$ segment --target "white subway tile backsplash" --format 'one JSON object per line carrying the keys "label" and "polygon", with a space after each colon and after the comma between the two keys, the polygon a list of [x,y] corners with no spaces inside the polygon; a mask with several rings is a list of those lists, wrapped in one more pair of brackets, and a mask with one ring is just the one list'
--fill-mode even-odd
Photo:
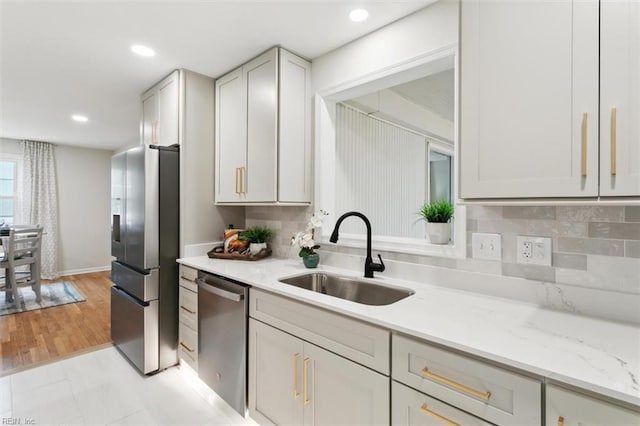
{"label": "white subway tile backsplash", "polygon": [[640,258],[640,241],[625,241],[625,257],[638,258]]}
{"label": "white subway tile backsplash", "polygon": [[556,206],[556,219],[560,221],[573,221],[578,222],[601,221],[607,221],[620,222],[624,220],[624,207],[620,206]]}
{"label": "white subway tile backsplash", "polygon": [[640,206],[629,206],[625,207],[625,221],[628,222],[640,222]]}
{"label": "white subway tile backsplash", "polygon": [[640,222],[628,223],[598,222],[589,222],[589,238],[617,239],[636,240],[640,240]]}
{"label": "white subway tile backsplash", "polygon": [[552,220],[556,219],[556,210],[554,206],[533,207],[511,206],[505,206],[503,209],[503,218],[518,219],[529,219]]}
{"label": "white subway tile backsplash", "polygon": [[581,238],[559,237],[557,243],[557,251],[562,252],[589,254],[609,256],[624,256],[624,242],[619,240],[594,239],[586,238]]}
{"label": "white subway tile backsplash", "polygon": [[[452,259],[397,253],[381,253],[384,259],[395,260],[405,265],[424,265],[477,272],[497,278],[501,276],[519,277],[554,284],[632,293],[640,296],[640,206],[545,206],[541,207],[485,206],[467,206],[467,241],[471,241],[471,232],[498,233],[502,235],[502,261],[484,261],[471,258],[471,252],[469,243],[466,259]],[[283,207],[258,206],[246,208],[246,225],[266,225],[277,231],[271,245],[276,257],[297,259],[297,248],[290,247],[290,238],[294,233],[304,229],[308,219],[315,209],[311,207]],[[523,235],[553,238],[553,258],[552,267],[516,264],[516,235]],[[364,249],[329,244],[323,245],[319,251],[322,260],[335,263],[344,257],[349,257],[351,263],[361,264],[357,259],[364,256]]]}
{"label": "white subway tile backsplash", "polygon": [[557,268],[564,268],[582,270],[587,270],[587,255],[578,254],[558,253],[553,253],[552,260],[552,265]]}

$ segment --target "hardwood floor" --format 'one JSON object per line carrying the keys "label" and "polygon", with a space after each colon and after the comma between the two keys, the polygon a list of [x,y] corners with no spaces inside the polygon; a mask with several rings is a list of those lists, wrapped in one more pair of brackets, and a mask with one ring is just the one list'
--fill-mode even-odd
{"label": "hardwood floor", "polygon": [[73,283],[86,299],[86,301],[15,314],[0,316],[0,376],[31,366],[66,357],[72,354],[84,352],[92,348],[104,346],[111,343],[110,330],[110,272],[103,272],[61,277],[53,281],[68,281]]}

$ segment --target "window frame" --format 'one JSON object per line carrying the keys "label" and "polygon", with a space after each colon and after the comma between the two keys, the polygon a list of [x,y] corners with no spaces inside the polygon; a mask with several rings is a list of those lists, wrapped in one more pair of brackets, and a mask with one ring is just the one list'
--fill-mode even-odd
{"label": "window frame", "polygon": [[[12,162],[15,164],[14,171],[14,194],[10,197],[0,195],[0,198],[4,199],[8,199],[12,198],[14,202],[14,208],[12,220],[14,225],[15,224],[20,221],[22,206],[20,195],[22,181],[21,177],[22,167],[22,157],[17,154],[0,153],[0,161],[5,162]],[[1,221],[4,217],[0,217]]]}

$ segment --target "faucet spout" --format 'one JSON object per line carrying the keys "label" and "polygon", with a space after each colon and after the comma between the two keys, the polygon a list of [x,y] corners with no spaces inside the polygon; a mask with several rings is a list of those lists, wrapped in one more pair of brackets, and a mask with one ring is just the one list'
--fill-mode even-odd
{"label": "faucet spout", "polygon": [[365,278],[374,278],[373,271],[383,272],[385,270],[385,266],[380,255],[378,253],[378,258],[380,259],[380,263],[374,262],[372,258],[372,233],[370,221],[368,219],[364,214],[356,211],[351,211],[346,213],[345,213],[337,220],[330,238],[330,242],[337,243],[339,235],[339,228],[342,222],[348,217],[353,216],[358,217],[364,221],[367,231],[367,251],[364,268],[364,274]]}

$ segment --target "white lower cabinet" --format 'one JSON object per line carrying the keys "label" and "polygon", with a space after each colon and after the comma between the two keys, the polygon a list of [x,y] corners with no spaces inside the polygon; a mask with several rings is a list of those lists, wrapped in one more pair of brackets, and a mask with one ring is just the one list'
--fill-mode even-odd
{"label": "white lower cabinet", "polygon": [[604,425],[611,426],[640,426],[640,412],[632,411],[622,407],[597,399],[552,385],[546,385],[546,426],[600,426]]}
{"label": "white lower cabinet", "polygon": [[394,425],[405,425],[409,426],[420,425],[438,426],[449,425],[490,426],[491,424],[464,412],[460,410],[408,387],[393,380],[391,393],[392,397],[391,422]]}
{"label": "white lower cabinet", "polygon": [[178,355],[181,360],[189,365],[197,372],[198,366],[198,317],[197,313],[198,305],[198,301],[197,286],[194,281],[197,276],[197,270],[180,264],[179,275],[179,291],[178,316],[179,320],[178,329]]}
{"label": "white lower cabinet", "polygon": [[301,424],[380,425],[389,423],[389,378],[376,372],[254,319],[249,320],[249,415],[261,424]]}

